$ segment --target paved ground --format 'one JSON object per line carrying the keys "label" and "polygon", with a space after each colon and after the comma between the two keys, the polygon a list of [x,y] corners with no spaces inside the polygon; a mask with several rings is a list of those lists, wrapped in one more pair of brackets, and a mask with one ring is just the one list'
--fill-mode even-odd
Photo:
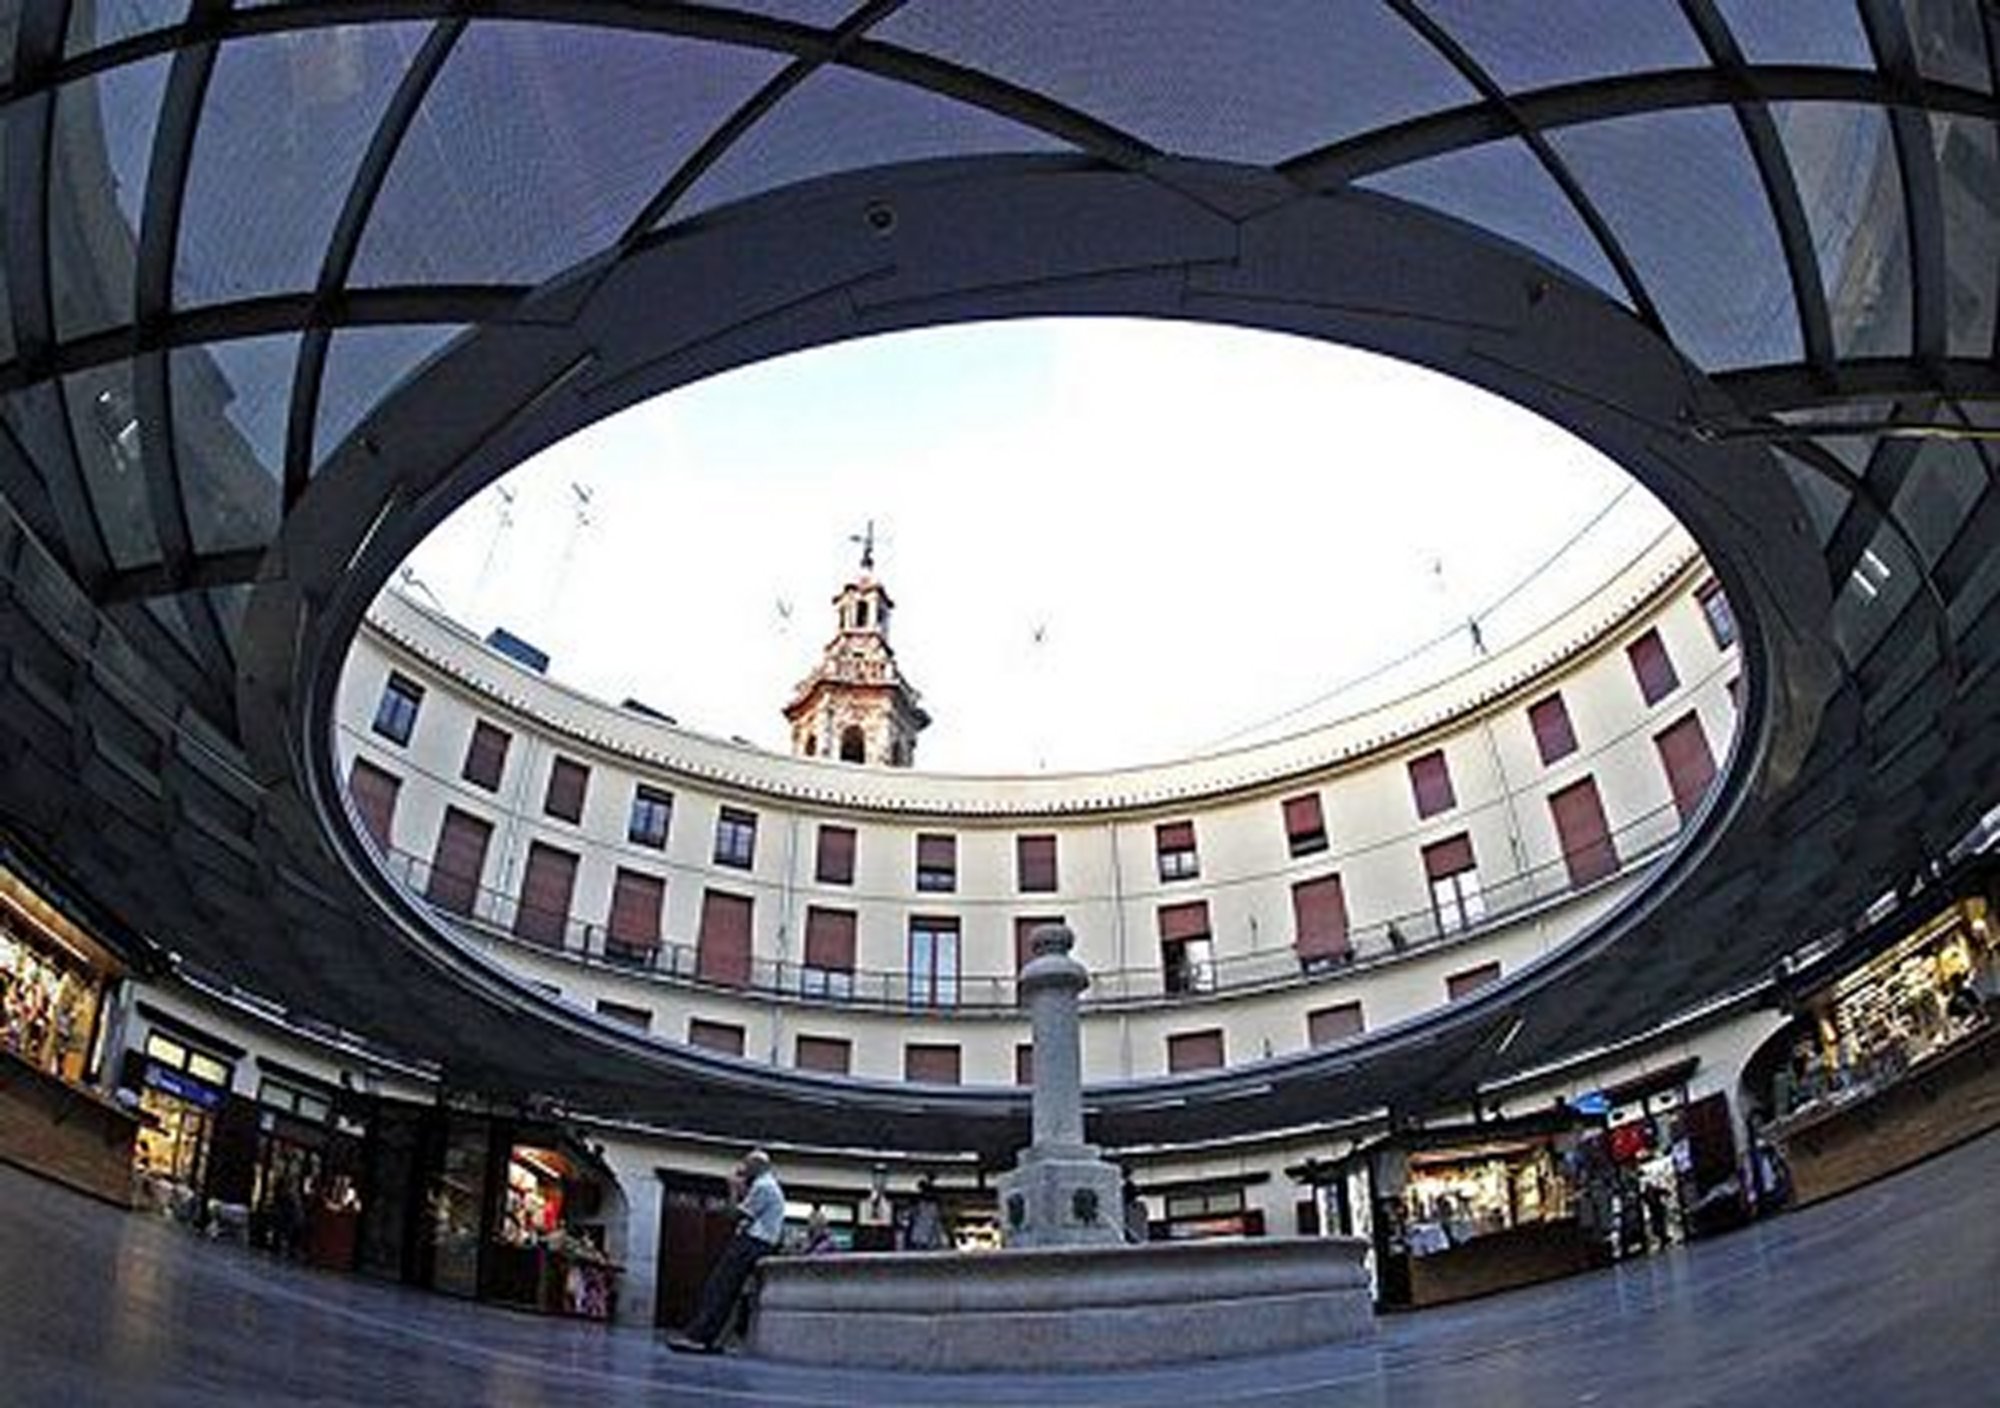
{"label": "paved ground", "polygon": [[1374,1344],[1135,1374],[916,1376],[798,1370],[744,1359],[673,1356],[653,1335],[548,1321],[276,1263],[255,1253],[199,1242],[157,1219],[123,1214],[0,1166],[0,1402],[10,1408],[259,1404],[507,1405],[860,1404],[1365,1405],[1369,1408],[1735,1405],[1894,1408],[2000,1406],[2000,1133],[1866,1190],[1665,1256],[1481,1302],[1383,1320]]}

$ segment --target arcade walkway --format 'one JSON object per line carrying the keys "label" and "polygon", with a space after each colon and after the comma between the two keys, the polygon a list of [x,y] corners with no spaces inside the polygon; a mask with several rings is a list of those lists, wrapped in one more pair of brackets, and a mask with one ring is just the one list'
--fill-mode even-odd
{"label": "arcade walkway", "polygon": [[380,1404],[435,1405],[927,1404],[1310,1405],[1661,1408],[1690,1405],[1940,1408],[1994,1401],[1992,1350],[2000,1331],[2000,1133],[1874,1187],[1672,1255],[1474,1304],[1383,1320],[1376,1344],[1242,1363],[1053,1379],[1026,1374],[936,1378],[802,1371],[735,1358],[678,1358],[651,1335],[548,1322],[358,1280],[282,1266],[252,1252],[200,1243],[161,1221],[121,1214],[0,1167],[0,1402],[20,1408],[60,1405]]}

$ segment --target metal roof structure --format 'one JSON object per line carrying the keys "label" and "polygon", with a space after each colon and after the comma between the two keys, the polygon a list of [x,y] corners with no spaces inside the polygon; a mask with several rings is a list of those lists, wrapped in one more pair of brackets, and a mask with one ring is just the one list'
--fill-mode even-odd
{"label": "metal roof structure", "polygon": [[[1199,1137],[1461,1097],[1478,1081],[1624,1037],[1756,979],[1778,955],[1915,872],[1984,811],[2000,768],[2000,328],[2000,14],[1972,0],[1622,0],[1614,22],[1587,0],[1276,0],[1250,7],[1087,0],[743,0],[702,5],[601,0],[23,0],[0,6],[0,656],[0,819],[87,893],[202,971],[442,1064],[456,1082],[695,1129],[993,1151],[1017,1138],[1024,1112],[1011,1092],[875,1086],[742,1068],[624,1037],[458,955],[371,876],[341,817],[325,739],[333,677],[366,599],[431,524],[532,451],[640,399],[756,358],[895,328],[1016,315],[1110,313],[1236,323],[1352,343],[1427,364],[1512,398],[1584,436],[1646,482],[1700,538],[1742,620],[1750,690],[1728,780],[1649,893],[1569,949],[1471,1001],[1336,1051],[1204,1077],[1098,1090],[1096,1135],[1112,1143]],[[1301,434],[1339,435],[1300,406]]]}

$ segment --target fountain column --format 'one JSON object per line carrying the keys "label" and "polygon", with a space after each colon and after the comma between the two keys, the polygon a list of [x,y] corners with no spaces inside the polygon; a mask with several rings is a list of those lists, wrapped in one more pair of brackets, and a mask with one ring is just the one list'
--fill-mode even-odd
{"label": "fountain column", "polygon": [[1003,1236],[1010,1248],[1115,1244],[1123,1242],[1122,1177],[1117,1167],[1101,1159],[1096,1148],[1084,1142],[1078,998],[1090,983],[1086,967],[1071,955],[1075,937],[1066,926],[1052,925],[1037,929],[1031,939],[1031,959],[1016,980],[1021,1001],[1029,1010],[1032,1027],[1032,1140],[1013,1169],[998,1180]]}

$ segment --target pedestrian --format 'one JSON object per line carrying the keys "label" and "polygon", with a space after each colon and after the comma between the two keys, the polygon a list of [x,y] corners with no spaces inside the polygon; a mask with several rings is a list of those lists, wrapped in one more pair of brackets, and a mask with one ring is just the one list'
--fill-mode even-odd
{"label": "pedestrian", "polygon": [[933,1180],[927,1174],[919,1178],[917,1185],[917,1198],[910,1212],[905,1242],[906,1249],[916,1251],[939,1250],[947,1246],[942,1209],[936,1194]]}
{"label": "pedestrian", "polygon": [[778,1246],[782,1238],[785,1208],[784,1194],[765,1151],[757,1148],[746,1155],[732,1177],[732,1190],[739,1194],[734,1232],[721,1257],[704,1284],[695,1317],[682,1335],[668,1337],[669,1348],[683,1352],[715,1353],[735,1317],[739,1300],[754,1265]]}

